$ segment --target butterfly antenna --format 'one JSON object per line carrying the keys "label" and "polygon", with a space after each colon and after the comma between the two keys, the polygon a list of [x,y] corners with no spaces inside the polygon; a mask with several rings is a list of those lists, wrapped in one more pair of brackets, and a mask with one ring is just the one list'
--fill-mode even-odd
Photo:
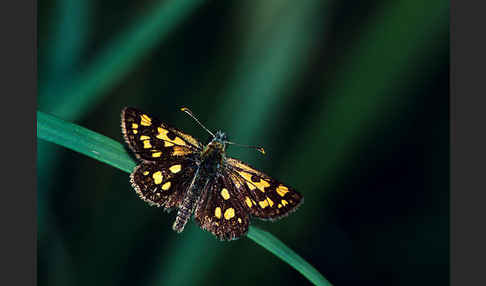
{"label": "butterfly antenna", "polygon": [[190,116],[192,118],[205,130],[214,137],[216,136],[200,122],[194,115],[191,110],[185,107],[179,109],[184,112]]}
{"label": "butterfly antenna", "polygon": [[261,154],[265,155],[265,151],[263,147],[259,146],[246,145],[234,143],[235,142],[225,141],[226,145],[227,144],[243,147],[251,148],[255,149],[261,153]]}

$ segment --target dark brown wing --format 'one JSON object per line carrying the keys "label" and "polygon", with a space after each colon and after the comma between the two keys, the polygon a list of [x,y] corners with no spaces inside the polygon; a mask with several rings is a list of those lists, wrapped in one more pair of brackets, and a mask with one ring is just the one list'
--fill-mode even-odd
{"label": "dark brown wing", "polygon": [[226,168],[227,176],[233,183],[240,201],[244,202],[244,206],[250,214],[261,219],[268,219],[272,220],[281,218],[286,216],[297,209],[303,201],[302,195],[290,187],[283,184],[263,173],[255,169],[247,164],[232,158],[226,158]]}
{"label": "dark brown wing", "polygon": [[193,154],[198,154],[202,148],[201,143],[191,136],[156,119],[134,108],[126,107],[121,111],[121,125],[124,138],[130,148],[134,153],[137,158],[146,161],[161,161],[170,160],[171,157],[189,156]]}
{"label": "dark brown wing", "polygon": [[144,162],[136,167],[130,176],[130,181],[135,190],[140,197],[151,205],[165,208],[166,210],[175,207],[179,207],[186,191],[195,173],[194,163],[181,157],[171,157],[173,159],[159,162]]}
{"label": "dark brown wing", "polygon": [[221,240],[232,240],[237,239],[248,232],[249,225],[249,215],[242,202],[240,201],[233,183],[223,176],[219,175],[210,181],[202,191],[201,196],[197,204],[195,212],[195,221],[199,224],[201,228],[212,233]]}

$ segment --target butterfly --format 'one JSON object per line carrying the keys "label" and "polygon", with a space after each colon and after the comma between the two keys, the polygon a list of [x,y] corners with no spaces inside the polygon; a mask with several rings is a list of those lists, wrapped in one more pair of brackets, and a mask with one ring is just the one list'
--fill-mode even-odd
{"label": "butterfly", "polygon": [[[189,109],[181,108],[212,136],[208,144],[204,145],[191,136],[135,108],[127,107],[121,111],[121,128],[125,141],[140,163],[134,169],[130,176],[130,181],[137,194],[150,205],[162,207],[167,211],[177,208],[177,215],[172,228],[180,234],[192,216],[201,228],[212,233],[221,240],[234,240],[248,233],[251,217],[267,220],[273,220],[281,218],[296,210],[303,201],[303,196],[293,189],[245,163],[236,159],[226,156],[226,146],[232,144],[238,144],[228,141],[225,133],[218,131],[214,134],[201,124]],[[263,147],[246,146],[255,148],[264,154]]]}

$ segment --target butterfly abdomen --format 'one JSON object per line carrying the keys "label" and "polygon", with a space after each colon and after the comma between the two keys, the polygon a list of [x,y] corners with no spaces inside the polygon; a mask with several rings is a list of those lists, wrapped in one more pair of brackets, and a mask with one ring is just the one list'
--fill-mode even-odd
{"label": "butterfly abdomen", "polygon": [[187,190],[183,200],[180,206],[175,220],[173,226],[173,230],[179,233],[183,231],[185,226],[190,219],[198,201],[200,196],[200,191],[204,186],[207,182],[204,176],[201,176],[199,169],[195,174],[191,183]]}
{"label": "butterfly abdomen", "polygon": [[177,216],[174,222],[173,226],[173,230],[179,233],[183,231],[185,226],[189,220],[193,212],[195,204],[196,198],[197,200],[196,194],[195,196],[192,186],[187,192],[179,209],[177,213]]}

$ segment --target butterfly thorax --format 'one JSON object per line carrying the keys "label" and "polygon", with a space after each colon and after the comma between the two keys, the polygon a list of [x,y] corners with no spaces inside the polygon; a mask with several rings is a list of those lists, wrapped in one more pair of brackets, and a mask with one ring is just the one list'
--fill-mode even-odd
{"label": "butterfly thorax", "polygon": [[224,132],[218,131],[215,136],[203,149],[201,153],[201,167],[204,172],[209,175],[215,174],[222,165],[224,161],[225,156],[225,152],[226,142],[225,144],[226,136]]}

